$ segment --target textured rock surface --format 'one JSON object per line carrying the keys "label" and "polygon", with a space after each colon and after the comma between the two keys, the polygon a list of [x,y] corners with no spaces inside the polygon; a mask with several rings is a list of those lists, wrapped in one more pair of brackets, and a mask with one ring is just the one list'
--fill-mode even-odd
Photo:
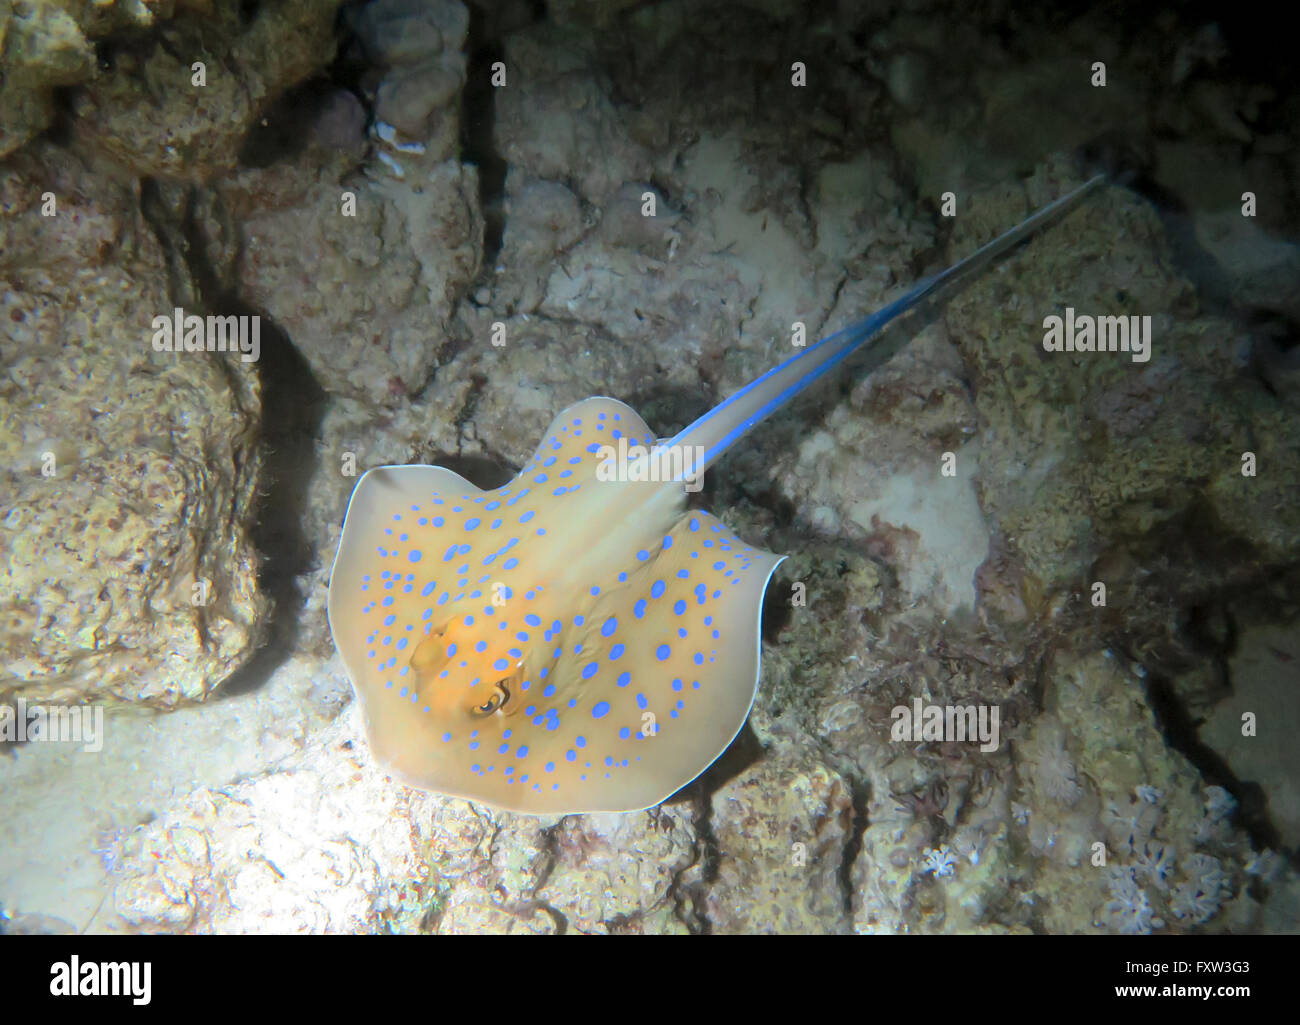
{"label": "textured rock surface", "polygon": [[[239,272],[242,291],[288,332],[322,386],[331,392],[361,398],[379,406],[397,403],[427,386],[441,351],[448,343],[449,312],[477,268],[481,247],[474,173],[451,161],[431,169],[418,192],[401,185],[373,184],[346,190],[336,183],[306,180],[298,169],[275,168],[243,174],[222,191],[231,213],[243,226],[243,249]],[[344,214],[344,191],[355,197],[355,216]]]}
{"label": "textured rock surface", "polygon": [[[500,5],[473,28],[456,2],[389,0],[349,12],[351,79],[324,82],[301,148],[267,146],[235,166],[251,106],[211,93],[232,124],[168,154],[169,99],[141,101],[135,90],[171,67],[156,53],[88,89],[75,142],[142,173],[212,179],[187,208],[183,190],[162,189],[165,255],[142,228],[126,272],[93,263],[99,278],[132,286],[116,299],[71,264],[48,272],[93,294],[95,314],[116,324],[162,291],[164,259],[210,269],[218,287],[271,318],[330,398],[302,468],[301,540],[311,556],[289,664],[260,691],[158,720],[163,752],[196,738],[193,776],[122,798],[80,879],[105,907],[23,899],[13,883],[39,874],[0,860],[0,898],[32,928],[83,927],[121,931],[682,932],[1173,932],[1295,929],[1300,884],[1278,849],[1294,843],[1294,773],[1239,734],[1240,712],[1258,707],[1261,734],[1289,714],[1272,668],[1294,654],[1271,638],[1300,595],[1294,359],[1276,337],[1294,252],[1276,239],[1294,238],[1294,144],[1266,89],[1217,77],[1223,40],[1170,14],[1137,45],[1131,25],[1027,18],[1011,33],[977,7],[942,22],[925,4],[862,13],[845,4],[818,20],[779,0],[733,6],[562,2],[534,25],[526,5]],[[1110,187],[916,324],[913,344],[869,377],[870,354],[751,437],[712,472],[700,500],[753,542],[790,554],[766,602],[763,685],[742,737],[702,779],[653,813],[533,821],[401,788],[372,764],[323,620],[325,585],[343,511],[358,473],[386,462],[440,462],[490,485],[522,463],[556,410],[591,393],[623,397],[666,435],[792,352],[797,322],[811,341],[981,243],[1081,179],[1068,150],[1099,135],[1119,140],[1191,214],[1163,217],[1133,190]],[[1152,360],[1044,353],[1042,319],[1069,304],[1086,313],[1152,315]],[[915,703],[997,708],[997,744],[892,736],[897,712]],[[223,53],[317,30],[302,6],[286,2],[222,38]],[[22,801],[0,809],[20,835],[64,776],[22,748]],[[122,218],[79,221],[78,253],[119,253]],[[1074,77],[1083,40],[1122,74],[1104,92]],[[121,725],[110,765],[149,764],[150,745]],[[252,424],[255,397],[237,414],[219,391],[202,392],[205,416]],[[1258,230],[1223,219],[1248,186],[1261,196]],[[37,446],[37,407],[18,406],[13,423]],[[250,459],[227,430],[212,463]],[[141,105],[139,155],[123,152],[133,105]],[[240,759],[221,743],[222,725],[242,724]],[[228,554],[243,507],[235,504],[222,524]],[[147,395],[157,418],[180,387]],[[806,62],[809,87],[791,86],[793,60]],[[955,217],[937,212],[944,191],[955,193]],[[499,58],[507,84],[484,85]],[[157,451],[133,437],[122,451]]]}
{"label": "textured rock surface", "polygon": [[133,175],[205,180],[235,168],[241,143],[272,99],[329,64],[335,49],[333,29],[337,5],[331,0],[277,0],[251,7],[223,4],[204,5],[203,11],[170,20],[146,47],[112,50],[105,69],[72,99],[73,126],[79,140],[118,162]]}
{"label": "textured rock surface", "polygon": [[[53,3],[6,3],[0,9],[0,61],[4,65],[5,87],[0,94],[0,157],[7,155],[47,127],[53,118],[53,88],[84,81],[95,71],[94,54],[81,26],[63,6]],[[140,11],[147,14],[148,8],[141,4]]]}
{"label": "textured rock surface", "polygon": [[[3,543],[6,554],[0,603],[0,696],[63,701],[113,698],[165,707],[203,697],[249,658],[261,635],[266,606],[257,589],[258,556],[249,539],[250,510],[258,472],[259,386],[255,368],[235,355],[157,353],[151,348],[151,319],[170,312],[165,255],[141,216],[132,192],[97,180],[58,151],[42,149],[12,160],[0,173],[0,204],[11,214],[0,221],[0,311],[5,379],[0,407],[0,462],[4,476]],[[55,216],[42,216],[43,193],[55,196]]]}

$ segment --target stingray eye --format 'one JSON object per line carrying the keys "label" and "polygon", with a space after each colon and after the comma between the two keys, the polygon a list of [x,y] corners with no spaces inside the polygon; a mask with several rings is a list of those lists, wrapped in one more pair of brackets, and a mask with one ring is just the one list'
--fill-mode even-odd
{"label": "stingray eye", "polygon": [[473,709],[475,715],[484,716],[492,714],[501,708],[509,698],[509,693],[503,684],[497,684],[488,700]]}

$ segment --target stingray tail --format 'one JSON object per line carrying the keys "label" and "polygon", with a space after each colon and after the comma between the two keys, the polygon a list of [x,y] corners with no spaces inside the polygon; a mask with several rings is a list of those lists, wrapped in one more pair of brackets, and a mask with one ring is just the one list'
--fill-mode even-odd
{"label": "stingray tail", "polygon": [[[1106,179],[1100,174],[1073,191],[1046,206],[951,267],[918,283],[901,297],[867,317],[844,328],[762,375],[680,432],[677,436],[661,443],[665,446],[682,446],[684,450],[702,452],[702,461],[695,459],[684,479],[703,471],[748,432],[841,363],[895,320],[943,289],[985,267],[1055,219],[1064,214]],[[881,363],[906,341],[905,337],[881,356]]]}

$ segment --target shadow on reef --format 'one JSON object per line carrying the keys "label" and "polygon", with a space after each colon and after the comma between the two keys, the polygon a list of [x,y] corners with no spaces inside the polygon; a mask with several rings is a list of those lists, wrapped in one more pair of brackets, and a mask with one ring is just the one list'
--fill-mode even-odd
{"label": "shadow on reef", "polygon": [[171,288],[178,303],[187,291],[194,293],[193,302],[206,315],[258,316],[262,325],[259,368],[262,459],[250,536],[262,559],[258,572],[259,589],[273,602],[266,638],[250,660],[216,689],[218,695],[237,695],[257,690],[288,658],[295,647],[300,630],[300,613],[304,598],[299,589],[298,577],[312,569],[313,547],[304,530],[309,481],[317,466],[315,448],[328,397],[287,335],[267,313],[241,299],[213,268],[199,223],[200,195],[193,187],[171,209],[160,185],[147,179],[141,185],[141,206],[145,217],[168,254],[172,270]]}
{"label": "shadow on reef", "polygon": [[261,358],[263,466],[251,536],[263,560],[259,573],[259,587],[273,600],[274,608],[268,639],[247,664],[224,681],[217,691],[225,696],[246,693],[258,689],[293,652],[300,629],[300,612],[304,597],[300,592],[297,578],[311,569],[313,550],[303,528],[310,478],[316,467],[315,444],[327,399],[307,364],[283,331],[264,314],[228,294],[217,297],[213,307],[221,314],[261,315],[263,324]]}

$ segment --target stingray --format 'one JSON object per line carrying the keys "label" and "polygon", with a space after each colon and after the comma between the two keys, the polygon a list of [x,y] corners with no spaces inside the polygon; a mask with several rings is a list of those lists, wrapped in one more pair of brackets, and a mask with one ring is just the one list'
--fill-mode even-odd
{"label": "stingray", "polygon": [[848,358],[890,323],[944,287],[1008,251],[1101,182],[1097,177],[878,311],[815,344],[744,387],[670,439],[659,440],[631,407],[611,397],[590,397],[560,412],[519,474],[502,488],[482,490],[449,469],[428,465],[380,466],[363,474],[351,496],[329,585],[328,614],[334,640],[357,694],[373,755],[384,768],[412,786],[534,815],[637,810],[657,805],[692,781],[729,746],[748,716],[761,676],[761,609],[766,588],[783,557],[750,545],[713,514],[686,506],[688,488],[748,431]]}

